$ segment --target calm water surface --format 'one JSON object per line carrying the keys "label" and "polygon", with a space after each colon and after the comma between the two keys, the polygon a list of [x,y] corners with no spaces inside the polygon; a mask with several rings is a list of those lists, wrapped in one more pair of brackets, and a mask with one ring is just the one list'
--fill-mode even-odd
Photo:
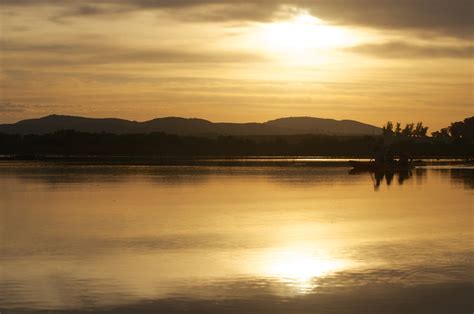
{"label": "calm water surface", "polygon": [[473,263],[473,214],[474,168],[445,166],[416,169],[410,175],[376,178],[367,173],[350,175],[348,167],[289,167],[268,165],[256,167],[63,165],[2,162],[0,167],[0,310],[4,313],[39,310],[180,313],[461,313],[472,313]]}

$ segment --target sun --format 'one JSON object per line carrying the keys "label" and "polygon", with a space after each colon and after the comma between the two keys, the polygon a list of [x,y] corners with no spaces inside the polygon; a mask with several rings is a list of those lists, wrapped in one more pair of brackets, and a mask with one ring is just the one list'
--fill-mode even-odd
{"label": "sun", "polygon": [[356,36],[347,30],[342,28],[326,24],[321,20],[304,12],[287,21],[264,24],[261,26],[260,41],[267,53],[275,55],[284,56],[288,58],[295,58],[301,61],[311,61],[310,59],[333,50],[337,48],[354,45],[356,41]]}

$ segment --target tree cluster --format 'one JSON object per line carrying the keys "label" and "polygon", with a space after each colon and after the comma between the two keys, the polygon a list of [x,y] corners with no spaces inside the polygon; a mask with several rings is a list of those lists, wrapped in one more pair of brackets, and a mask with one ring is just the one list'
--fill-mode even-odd
{"label": "tree cluster", "polygon": [[382,128],[383,134],[385,136],[392,136],[415,137],[426,137],[429,127],[423,126],[423,122],[413,123],[407,123],[402,129],[400,121],[394,125],[392,121],[388,121]]}
{"label": "tree cluster", "polygon": [[474,141],[474,115],[461,121],[454,122],[449,126],[438,131],[432,132],[432,136],[436,138],[451,138],[461,140],[470,141]]}

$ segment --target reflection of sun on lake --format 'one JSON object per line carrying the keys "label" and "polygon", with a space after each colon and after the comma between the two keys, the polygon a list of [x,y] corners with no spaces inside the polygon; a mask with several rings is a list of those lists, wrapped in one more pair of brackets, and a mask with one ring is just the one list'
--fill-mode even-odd
{"label": "reflection of sun on lake", "polygon": [[286,250],[271,253],[264,257],[263,264],[263,272],[267,275],[296,288],[298,293],[307,293],[317,287],[314,279],[320,278],[348,267],[348,262],[344,260],[336,259],[326,254],[322,254],[308,250]]}

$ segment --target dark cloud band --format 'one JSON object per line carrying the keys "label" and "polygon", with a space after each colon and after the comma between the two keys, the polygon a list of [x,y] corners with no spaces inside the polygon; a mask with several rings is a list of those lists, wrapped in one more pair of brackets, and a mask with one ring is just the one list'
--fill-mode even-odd
{"label": "dark cloud band", "polygon": [[[32,66],[71,66],[109,64],[146,63],[150,64],[183,63],[196,63],[207,64],[230,63],[243,63],[262,62],[266,60],[263,56],[255,54],[224,51],[187,51],[167,49],[155,49],[135,48],[95,43],[28,43],[2,40],[0,43],[0,49],[3,53],[0,59],[4,61],[8,63]],[[9,60],[17,62],[7,62]]]}
{"label": "dark cloud band", "polygon": [[[296,0],[292,1],[280,0],[160,0],[2,0],[2,6],[27,6],[50,5],[65,7],[65,14],[80,16],[87,16],[148,9],[159,9],[171,11],[189,19],[228,21],[264,21],[273,18],[276,12],[285,7],[296,7],[310,11],[315,16],[333,23],[378,28],[398,30],[415,30],[455,37],[472,37],[474,28],[474,21],[472,14],[474,7],[474,1],[470,0],[354,0]],[[207,6],[207,10],[198,10]]]}
{"label": "dark cloud band", "polygon": [[397,59],[418,58],[446,58],[461,59],[472,58],[474,54],[474,47],[471,45],[453,46],[439,45],[434,44],[428,45],[413,44],[405,42],[396,41],[379,44],[369,44],[361,45],[347,49],[349,51],[362,54],[365,54],[381,58]]}

